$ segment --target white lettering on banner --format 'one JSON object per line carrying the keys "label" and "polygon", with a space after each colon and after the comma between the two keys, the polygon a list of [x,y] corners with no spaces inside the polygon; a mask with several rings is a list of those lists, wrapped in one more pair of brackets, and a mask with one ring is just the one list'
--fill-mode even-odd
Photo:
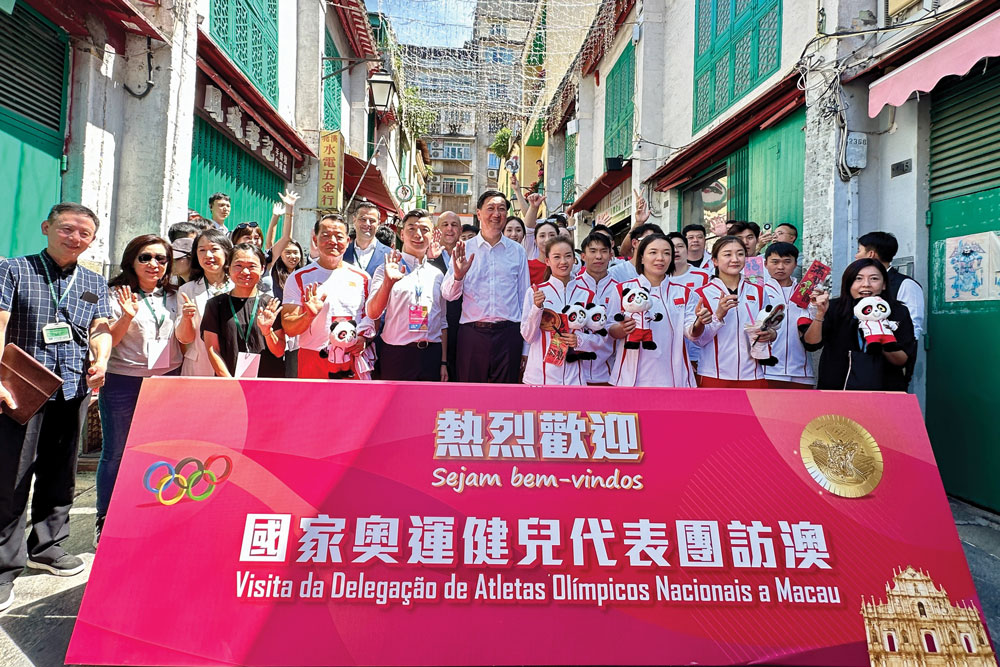
{"label": "white lettering on banner", "polygon": [[248,146],[255,151],[259,148],[261,141],[261,130],[260,126],[251,120],[246,122],[246,135],[245,139]]}
{"label": "white lettering on banner", "polygon": [[222,91],[217,87],[210,85],[205,85],[204,108],[211,118],[219,123],[224,122],[225,117],[222,102]]}
{"label": "white lettering on banner", "polygon": [[[668,523],[642,517],[616,525],[607,517],[574,517],[563,544],[563,523],[571,519],[517,518],[516,542],[507,520],[500,517],[465,517],[460,549],[456,539],[458,517],[409,515],[408,559],[400,559],[399,518],[376,515],[354,519],[353,563],[364,563],[374,560],[393,565],[418,564],[431,566],[450,565],[485,566],[510,565],[512,541],[525,551],[517,566],[558,566],[564,564],[563,553],[569,548],[574,566],[593,566],[612,569],[619,564],[614,552],[624,553],[631,568],[670,568]],[[290,514],[247,514],[239,560],[245,562],[286,562],[286,550],[292,523]],[[338,564],[344,562],[341,546],[348,532],[349,519],[322,514],[299,519],[298,562]],[[718,521],[676,520],[677,565],[681,568],[718,568],[726,565]],[[748,524],[733,519],[726,524],[732,568],[771,570],[779,568],[774,549],[773,527],[755,519]],[[823,525],[804,521],[778,521],[785,549],[784,568],[788,570],[815,569],[830,570],[830,553]]]}
{"label": "white lettering on banner", "polygon": [[677,520],[676,525],[678,543],[679,565],[683,567],[723,567],[721,540],[717,521],[695,521]]}
{"label": "white lettering on banner", "polygon": [[[535,412],[491,411],[483,415],[471,410],[448,409],[437,413],[434,459],[522,460],[527,461],[605,461],[631,463],[641,462],[642,456],[637,414],[589,412],[584,417],[578,411],[551,411]],[[489,437],[488,444],[484,437],[484,424]]]}
{"label": "white lettering on banner", "polygon": [[247,514],[239,561],[250,562],[285,562],[287,545],[291,520],[291,516],[287,514]]}
{"label": "white lettering on banner", "polygon": [[273,163],[275,160],[273,149],[274,149],[274,143],[270,136],[264,135],[261,140],[261,153],[265,159]]}

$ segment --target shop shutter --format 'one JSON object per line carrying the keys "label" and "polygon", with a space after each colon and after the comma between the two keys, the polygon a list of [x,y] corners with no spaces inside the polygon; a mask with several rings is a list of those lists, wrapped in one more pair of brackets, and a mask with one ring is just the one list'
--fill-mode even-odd
{"label": "shop shutter", "polygon": [[[342,121],[341,113],[342,97],[342,74],[331,75],[336,71],[342,69],[344,62],[336,60],[325,60],[323,70],[324,74],[323,85],[324,106],[323,111],[323,129],[328,130],[340,130]],[[325,58],[341,58],[330,33],[325,31]]]}
{"label": "shop shutter", "polygon": [[192,165],[189,192],[189,207],[209,218],[208,197],[215,192],[224,192],[230,195],[232,203],[231,215],[226,221],[230,229],[240,222],[256,221],[264,227],[269,223],[273,206],[286,185],[281,177],[275,174],[200,117],[195,117],[192,153]]}
{"label": "shop shutter", "polygon": [[930,200],[935,201],[960,196],[1000,186],[1000,115],[1000,69],[992,61],[981,76],[981,65],[974,68],[974,75],[940,84],[932,93],[930,152]]}

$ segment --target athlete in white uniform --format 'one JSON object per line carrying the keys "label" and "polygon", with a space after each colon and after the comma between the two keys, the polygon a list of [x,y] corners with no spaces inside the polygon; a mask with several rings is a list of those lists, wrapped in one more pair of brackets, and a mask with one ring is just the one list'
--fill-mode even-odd
{"label": "athlete in white uniform", "polygon": [[642,273],[639,277],[621,284],[618,291],[626,296],[634,290],[648,290],[651,307],[645,314],[644,320],[651,332],[653,348],[642,342],[626,349],[626,341],[636,329],[636,320],[628,317],[611,328],[611,335],[618,339],[611,375],[612,384],[622,386],[696,387],[694,370],[688,358],[684,342],[684,334],[687,320],[694,320],[695,301],[690,298],[691,290],[685,286],[671,283],[668,276],[673,266],[673,252],[671,242],[661,234],[647,235],[636,251],[641,260]]}
{"label": "athlete in white uniform", "polygon": [[[593,293],[593,302],[605,308],[608,326],[614,324],[613,318],[620,310],[621,301],[618,282],[613,279],[608,271],[608,265],[611,254],[611,241],[607,235],[595,232],[585,238],[582,245],[585,267],[575,279],[578,284]],[[615,339],[606,334],[596,337],[593,349],[598,358],[580,361],[584,384],[593,385],[609,385],[611,364],[614,357]]]}
{"label": "athlete in white uniform", "polygon": [[[703,270],[692,267],[688,260],[688,242],[682,234],[677,232],[672,232],[666,235],[673,247],[675,268],[670,278],[670,282],[684,286],[693,291],[706,285],[712,277],[707,270]],[[700,353],[700,347],[696,345],[690,340],[685,340],[688,356],[696,372]]]}
{"label": "athlete in white uniform", "polygon": [[778,326],[776,339],[771,346],[772,355],[778,360],[776,365],[765,367],[765,375],[770,388],[808,389],[815,385],[810,355],[804,348],[800,332],[804,331],[813,321],[807,308],[803,308],[789,300],[798,283],[792,277],[797,265],[798,251],[791,243],[778,242],[770,244],[765,252],[765,266],[770,276],[764,286],[771,305],[784,304],[786,316]]}
{"label": "athlete in white uniform", "polygon": [[[767,388],[763,366],[750,356],[750,342],[744,327],[755,322],[761,310],[768,302],[763,285],[755,285],[742,278],[742,271],[745,264],[745,248],[740,240],[734,237],[722,237],[713,248],[713,262],[720,274],[705,286],[695,291],[691,297],[695,302],[695,314],[686,330],[687,336],[701,347],[698,371],[701,387]],[[760,341],[773,342],[773,333],[765,333]]]}
{"label": "athlete in white uniform", "polygon": [[523,377],[524,384],[549,385],[582,385],[581,361],[572,361],[565,357],[568,347],[578,353],[593,353],[597,336],[581,329],[568,333],[557,333],[551,330],[542,330],[543,313],[546,309],[556,315],[556,326],[565,330],[564,309],[568,306],[578,305],[580,311],[593,301],[594,293],[571,276],[575,253],[571,242],[562,236],[549,242],[544,251],[552,277],[539,285],[534,285],[526,291],[522,312],[524,316],[520,325],[521,334],[528,345],[527,360]]}

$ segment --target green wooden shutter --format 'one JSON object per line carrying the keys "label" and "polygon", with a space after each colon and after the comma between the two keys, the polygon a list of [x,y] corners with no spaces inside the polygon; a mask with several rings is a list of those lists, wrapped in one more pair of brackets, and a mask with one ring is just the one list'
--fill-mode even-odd
{"label": "green wooden shutter", "polygon": [[631,156],[632,150],[634,107],[635,60],[634,45],[630,40],[608,75],[606,83],[605,104],[605,157],[616,157],[620,155],[627,158]]}
{"label": "green wooden shutter", "polygon": [[[327,130],[337,130],[341,129],[342,78],[341,74],[329,76],[334,72],[342,68],[342,61],[332,60],[325,60],[324,65],[323,96],[324,100],[323,115],[323,127]],[[339,53],[329,31],[325,31],[325,54],[326,58],[340,58]]]}
{"label": "green wooden shutter", "polygon": [[[69,72],[69,51],[67,34],[22,2],[15,4],[12,13],[0,12],[0,91],[0,202],[0,256],[15,256],[37,251],[45,244],[39,228],[51,207],[61,200],[61,164],[66,118],[66,94]],[[26,57],[26,49],[30,49],[30,57]]]}
{"label": "green wooden shutter", "polygon": [[277,0],[210,0],[210,34],[229,55],[244,73],[272,105],[277,106],[278,92],[278,29]]}
{"label": "green wooden shutter", "polygon": [[789,223],[801,231],[795,245],[801,246],[803,213],[804,207],[805,137],[804,131],[806,112],[803,108],[771,128],[751,134],[749,140],[749,201],[748,216],[740,219],[748,219],[762,224],[771,222],[773,230],[778,224]]}
{"label": "green wooden shutter", "polygon": [[285,186],[283,179],[268,169],[261,163],[200,117],[195,117],[189,196],[189,207],[209,218],[208,197],[215,192],[224,192],[230,195],[232,204],[231,214],[227,220],[227,226],[231,229],[240,222],[256,221],[265,228],[270,220],[272,207]]}
{"label": "green wooden shutter", "polygon": [[749,92],[762,81],[779,69],[780,62],[781,24],[781,2],[777,0],[697,0],[695,16],[694,99],[693,128],[699,130]]}
{"label": "green wooden shutter", "polygon": [[960,196],[1000,186],[1000,133],[996,132],[1000,124],[1000,70],[990,66],[983,75],[951,80],[936,87],[932,94],[930,153],[930,199],[934,201]]}
{"label": "green wooden shutter", "polygon": [[747,146],[743,146],[727,158],[727,187],[728,191],[727,204],[727,214],[729,219],[742,220],[748,220],[749,182],[749,151]]}

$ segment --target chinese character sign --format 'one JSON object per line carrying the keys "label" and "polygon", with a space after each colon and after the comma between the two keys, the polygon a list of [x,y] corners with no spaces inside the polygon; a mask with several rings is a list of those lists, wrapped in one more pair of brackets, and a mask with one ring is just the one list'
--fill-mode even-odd
{"label": "chinese character sign", "polygon": [[[978,616],[978,602],[915,400],[906,395],[713,390],[487,387],[393,383],[248,382],[190,378],[153,378],[143,387],[101,543],[68,654],[69,663],[186,665],[507,664],[730,664],[756,662],[869,665],[872,631],[895,581],[933,579],[966,625]],[[169,505],[150,501],[146,486],[159,480],[187,491]],[[725,405],[725,410],[708,414],[705,405]],[[212,406],[227,405],[225,418]]]}
{"label": "chinese character sign", "polygon": [[339,211],[342,206],[343,195],[342,190],[343,164],[343,137],[339,131],[321,132],[319,162],[320,164],[318,198],[317,208],[322,211],[333,210]]}

